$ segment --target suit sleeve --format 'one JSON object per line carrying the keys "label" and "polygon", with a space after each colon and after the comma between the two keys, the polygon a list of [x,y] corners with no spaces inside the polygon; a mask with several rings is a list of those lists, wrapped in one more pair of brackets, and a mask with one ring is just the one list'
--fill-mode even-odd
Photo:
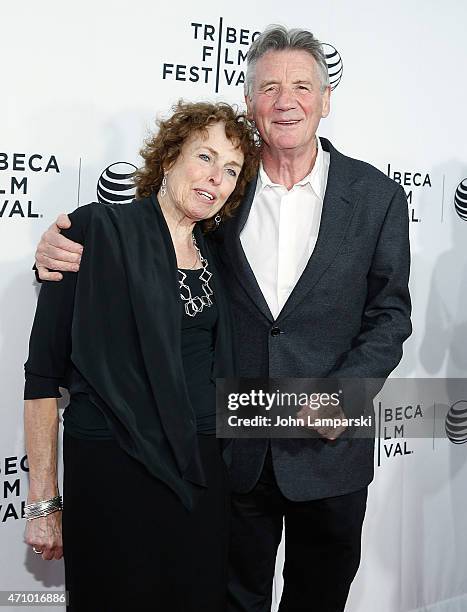
{"label": "suit sleeve", "polygon": [[376,395],[386,379],[402,358],[402,344],[410,336],[412,329],[410,318],[411,312],[411,302],[408,286],[410,266],[409,226],[407,200],[403,189],[399,186],[391,200],[382,225],[367,279],[367,296],[359,334],[355,337],[351,348],[335,366],[329,375],[333,377],[355,379],[381,379],[379,383],[375,381],[370,384],[370,391],[366,390],[366,397]]}
{"label": "suit sleeve", "polygon": [[[29,342],[29,354],[25,366],[25,380],[24,399],[57,398],[61,397],[59,387],[67,387],[66,379],[70,364],[71,346],[71,328],[73,316],[74,298],[77,279],[79,273],[71,272],[64,272],[62,280],[58,282],[46,281],[42,282]],[[85,245],[85,231],[89,218],[90,206],[83,206],[69,215],[72,224],[69,230],[63,230],[63,235],[72,240],[81,244]]]}

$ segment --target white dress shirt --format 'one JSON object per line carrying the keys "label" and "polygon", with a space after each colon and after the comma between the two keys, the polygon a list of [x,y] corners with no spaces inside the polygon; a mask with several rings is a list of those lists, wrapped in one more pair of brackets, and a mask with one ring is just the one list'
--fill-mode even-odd
{"label": "white dress shirt", "polygon": [[271,312],[276,319],[304,270],[315,247],[320,225],[323,202],[327,183],[330,158],[329,153],[323,150],[319,138],[317,138],[317,155],[312,171],[288,191],[285,186],[273,183],[267,175],[261,162],[255,195],[248,218],[240,235],[242,247]]}

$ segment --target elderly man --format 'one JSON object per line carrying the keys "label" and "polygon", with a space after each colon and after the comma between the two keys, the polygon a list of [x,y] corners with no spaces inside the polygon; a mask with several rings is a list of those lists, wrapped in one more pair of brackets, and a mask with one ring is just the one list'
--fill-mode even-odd
{"label": "elderly man", "polygon": [[[407,205],[403,189],[370,165],[342,155],[326,139],[315,136],[320,120],[330,113],[330,90],[326,61],[320,44],[309,31],[271,26],[253,43],[249,51],[246,84],[246,104],[262,139],[262,164],[236,217],[224,224],[220,251],[229,285],[236,323],[242,377],[295,377],[386,378],[402,358],[402,343],[410,335],[409,254]],[[277,549],[285,523],[284,589],[279,612],[336,612],[344,610],[349,588],[360,563],[361,531],[366,505],[367,487],[373,477],[373,440],[324,435],[317,439],[234,440],[232,454],[233,505],[229,612],[268,612],[271,607],[271,595]],[[77,250],[58,234],[55,226],[45,234],[38,248],[37,263],[42,278],[56,279],[46,268],[58,270],[76,269]],[[62,220],[57,226],[69,226]]]}

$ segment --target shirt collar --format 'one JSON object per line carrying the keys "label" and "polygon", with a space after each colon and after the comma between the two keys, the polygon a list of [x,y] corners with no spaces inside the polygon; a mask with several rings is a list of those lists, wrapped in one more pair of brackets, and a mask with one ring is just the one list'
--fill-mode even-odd
{"label": "shirt collar", "polygon": [[[319,137],[316,137],[317,147],[317,156],[313,167],[310,173],[292,187],[310,185],[317,196],[322,200],[324,200],[325,188],[326,188],[324,178],[324,152]],[[271,180],[264,169],[262,161],[260,162],[258,179],[257,194],[261,193],[266,187],[283,187],[283,186],[273,182]]]}

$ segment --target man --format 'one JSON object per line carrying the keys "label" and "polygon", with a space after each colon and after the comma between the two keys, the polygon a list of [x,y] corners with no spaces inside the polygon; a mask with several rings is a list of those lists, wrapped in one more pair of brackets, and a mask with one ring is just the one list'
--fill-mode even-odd
{"label": "man", "polygon": [[[410,335],[409,256],[407,203],[402,188],[368,164],[343,156],[325,139],[315,137],[319,122],[330,113],[330,89],[326,61],[320,44],[309,31],[271,26],[255,41],[249,51],[246,84],[246,104],[262,139],[262,162],[257,179],[251,184],[236,218],[225,223],[221,253],[229,283],[238,337],[240,374],[245,377],[295,377],[386,378],[402,358],[402,342]],[[319,439],[234,440],[232,450],[233,507],[229,612],[269,612],[277,549],[285,522],[284,589],[279,612],[342,612],[359,563],[361,531],[366,505],[367,487],[373,477],[373,440],[339,437],[326,433]],[[56,249],[65,245],[55,228],[47,231],[38,248],[37,262],[42,278],[57,278],[42,267],[65,269],[76,267],[75,255]],[[59,260],[71,262],[63,268]]]}

